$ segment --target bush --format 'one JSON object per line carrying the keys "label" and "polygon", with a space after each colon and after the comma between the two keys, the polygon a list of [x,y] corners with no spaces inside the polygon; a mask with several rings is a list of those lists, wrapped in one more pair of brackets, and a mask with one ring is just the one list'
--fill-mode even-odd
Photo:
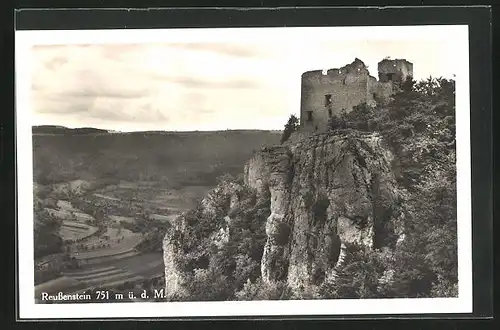
{"label": "bush", "polygon": [[[229,211],[227,196],[217,188],[211,193],[210,204],[216,208],[215,216],[211,213],[206,213],[201,202],[195,210],[187,212],[184,216],[187,226],[181,236],[174,238],[182,252],[176,255],[177,263],[186,279],[186,289],[190,299],[213,300],[233,299],[235,294],[248,279],[255,282],[260,276],[260,263],[266,239],[265,226],[267,218],[270,214],[270,198],[266,195],[257,197],[254,190],[244,189],[239,190],[239,206]],[[212,236],[225,227],[224,216],[230,212],[232,220],[231,220],[229,240],[221,244],[214,244]],[[221,180],[222,186],[233,182],[234,178],[227,177]]]}
{"label": "bush", "polygon": [[291,292],[288,286],[284,282],[268,283],[264,283],[260,278],[253,283],[249,280],[245,283],[242,289],[235,294],[236,299],[244,301],[263,300],[285,300],[291,298]]}
{"label": "bush", "polygon": [[344,117],[342,116],[334,115],[329,119],[328,124],[328,128],[331,130],[345,129],[347,128],[347,124]]}
{"label": "bush", "polygon": [[260,275],[260,263],[253,259],[249,255],[241,254],[236,256],[235,261],[236,259],[236,268],[234,274],[235,287],[237,290],[241,289],[244,284],[249,280],[254,282]]}
{"label": "bush", "polygon": [[194,275],[190,276],[188,282],[186,289],[189,291],[189,299],[195,301],[222,301],[231,299],[233,295],[230,285],[226,276],[222,275],[211,269],[195,269]]}

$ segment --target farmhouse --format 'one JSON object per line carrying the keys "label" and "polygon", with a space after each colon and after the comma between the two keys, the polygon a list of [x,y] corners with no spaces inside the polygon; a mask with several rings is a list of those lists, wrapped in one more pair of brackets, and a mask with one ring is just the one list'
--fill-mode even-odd
{"label": "farmhouse", "polygon": [[384,59],[378,63],[378,79],[370,75],[366,65],[357,57],[352,63],[338,69],[308,71],[302,74],[301,83],[301,102],[300,123],[301,131],[310,132],[322,131],[326,129],[329,120],[332,116],[337,115],[344,111],[349,113],[356,106],[362,103],[375,106],[377,99],[384,99],[393,94],[398,85],[409,77],[413,77],[413,64],[404,59]]}

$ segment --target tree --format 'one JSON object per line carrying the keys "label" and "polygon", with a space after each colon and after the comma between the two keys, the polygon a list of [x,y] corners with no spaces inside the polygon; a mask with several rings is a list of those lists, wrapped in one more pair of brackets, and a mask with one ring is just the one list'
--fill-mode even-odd
{"label": "tree", "polygon": [[299,127],[299,120],[296,116],[292,114],[289,118],[287,123],[286,124],[281,138],[281,142],[282,144],[288,140],[292,133],[298,129]]}
{"label": "tree", "polygon": [[401,90],[404,92],[409,93],[414,90],[414,86],[416,82],[413,78],[412,76],[408,76],[402,84],[401,86]]}
{"label": "tree", "polygon": [[36,211],[34,215],[34,236],[35,258],[39,258],[50,254],[62,252],[63,250],[63,241],[58,233],[61,223],[59,220],[53,217],[45,210]]}

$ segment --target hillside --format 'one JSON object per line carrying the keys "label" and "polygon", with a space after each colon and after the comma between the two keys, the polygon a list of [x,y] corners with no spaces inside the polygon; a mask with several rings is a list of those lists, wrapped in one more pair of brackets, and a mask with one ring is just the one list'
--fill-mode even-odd
{"label": "hillside", "polygon": [[[154,181],[167,181],[172,185],[214,185],[216,176],[225,173],[237,173],[254,150],[263,145],[278,143],[281,132],[259,131],[182,132],[145,132],[123,133],[103,133],[99,130],[94,134],[82,134],[82,129],[78,133],[63,128],[37,127],[33,136],[34,159],[33,164],[35,182],[42,185],[80,180],[92,181],[99,180]],[[54,134],[37,134],[50,132]]]}

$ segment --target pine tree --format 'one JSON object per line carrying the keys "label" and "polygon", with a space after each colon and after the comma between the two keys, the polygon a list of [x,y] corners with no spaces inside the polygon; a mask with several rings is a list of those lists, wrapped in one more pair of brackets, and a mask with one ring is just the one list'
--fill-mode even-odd
{"label": "pine tree", "polygon": [[283,143],[288,140],[292,133],[298,129],[299,125],[299,120],[296,116],[292,114],[289,118],[287,123],[285,126],[281,139],[281,143]]}

